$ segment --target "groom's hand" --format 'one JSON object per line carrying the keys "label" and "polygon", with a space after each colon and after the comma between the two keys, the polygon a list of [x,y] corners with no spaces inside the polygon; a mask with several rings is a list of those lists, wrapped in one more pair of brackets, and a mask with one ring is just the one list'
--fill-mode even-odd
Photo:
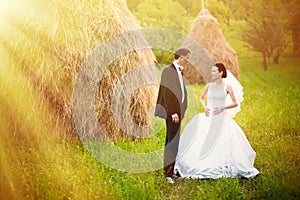
{"label": "groom's hand", "polygon": [[172,122],[176,124],[179,123],[180,119],[179,121],[179,117],[177,113],[171,115],[172,119]]}

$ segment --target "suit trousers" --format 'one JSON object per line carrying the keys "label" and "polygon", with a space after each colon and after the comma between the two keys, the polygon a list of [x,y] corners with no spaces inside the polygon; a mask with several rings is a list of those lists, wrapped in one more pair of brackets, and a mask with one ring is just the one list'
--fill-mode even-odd
{"label": "suit trousers", "polygon": [[177,155],[179,142],[180,134],[181,121],[177,124],[173,123],[171,119],[166,119],[166,140],[164,152],[164,173],[165,177],[172,177],[174,173],[174,168],[176,157]]}

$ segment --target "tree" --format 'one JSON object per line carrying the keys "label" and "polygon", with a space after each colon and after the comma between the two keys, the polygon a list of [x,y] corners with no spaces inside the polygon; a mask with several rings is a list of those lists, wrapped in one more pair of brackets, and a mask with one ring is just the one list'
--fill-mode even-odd
{"label": "tree", "polygon": [[[219,20],[217,21],[225,21],[228,25],[230,20],[232,12],[225,0],[204,0],[204,7],[209,10],[211,14]],[[193,18],[195,18],[203,8],[202,7],[202,1],[200,0],[184,0],[186,1],[178,0],[173,0],[176,2],[180,3],[185,9],[187,11],[187,15]],[[250,1],[248,0],[239,0],[242,1]],[[235,2],[237,2],[233,0],[229,0]]]}
{"label": "tree", "polygon": [[228,25],[230,25],[230,21],[232,14],[232,13],[228,6],[224,4],[224,2],[223,1],[215,0],[210,0],[206,2],[206,7],[213,16],[218,19],[219,22],[223,21],[224,22]]}
{"label": "tree", "polygon": [[273,61],[276,63],[278,62],[282,52],[287,46],[286,40],[284,32],[284,26],[286,22],[283,17],[283,13],[284,11],[282,6],[280,0],[271,0],[267,2],[263,0],[254,0],[252,9],[248,19],[247,26],[243,32],[242,36],[244,40],[250,44],[253,50],[257,51],[261,53],[263,57],[263,69],[266,70],[268,69],[268,64],[273,57]]}
{"label": "tree", "polygon": [[141,26],[146,27],[160,27],[167,28],[181,32],[187,32],[189,28],[187,25],[188,20],[186,11],[179,3],[172,0],[144,0],[136,6],[136,10],[132,13],[140,20]]}
{"label": "tree", "polygon": [[186,1],[178,0],[174,0],[174,2],[178,2],[186,11],[188,16],[194,18],[196,17],[201,10],[202,8],[201,3],[202,5],[201,0],[184,0]]}
{"label": "tree", "polygon": [[[190,29],[190,25],[193,19],[193,18],[188,16],[186,11],[182,5],[176,1],[172,0],[143,0],[137,5],[133,13],[136,16],[142,27],[151,27],[166,28],[172,30],[176,32],[182,33],[182,35],[186,35]],[[164,45],[170,47],[170,49],[178,47],[184,42],[173,37],[167,30],[165,34],[155,36],[161,41],[165,41]],[[170,56],[170,53],[159,49],[155,49],[154,52],[156,56],[159,63],[167,63],[171,61],[173,56]]]}
{"label": "tree", "polygon": [[230,17],[235,19],[242,20],[247,20],[250,8],[251,8],[251,0],[221,0],[224,4],[225,5],[228,7],[231,12],[231,16]]}
{"label": "tree", "polygon": [[288,21],[287,24],[287,28],[290,32],[292,36],[293,54],[296,56],[300,56],[300,28],[299,24],[300,18],[300,5],[299,0],[282,0],[286,11],[285,13],[285,17]]}
{"label": "tree", "polygon": [[127,5],[128,7],[131,11],[132,12],[136,11],[137,5],[143,1],[144,0],[126,0]]}

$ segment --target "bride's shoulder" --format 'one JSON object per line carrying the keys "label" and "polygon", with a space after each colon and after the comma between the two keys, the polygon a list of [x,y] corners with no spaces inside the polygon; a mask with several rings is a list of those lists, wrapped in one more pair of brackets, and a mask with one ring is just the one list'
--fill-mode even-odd
{"label": "bride's shoulder", "polygon": [[230,84],[226,83],[225,82],[225,86],[227,90],[232,90],[232,86]]}
{"label": "bride's shoulder", "polygon": [[233,92],[233,88],[230,84],[226,83],[225,86],[226,93],[232,93]]}
{"label": "bride's shoulder", "polygon": [[213,82],[210,82],[206,83],[205,87],[208,88],[213,84]]}

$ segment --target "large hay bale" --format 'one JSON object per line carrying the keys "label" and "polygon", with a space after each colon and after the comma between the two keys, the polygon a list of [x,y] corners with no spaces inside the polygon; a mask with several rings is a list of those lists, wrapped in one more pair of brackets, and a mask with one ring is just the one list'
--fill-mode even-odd
{"label": "large hay bale", "polygon": [[[44,101],[50,104],[50,109],[53,114],[50,120],[56,119],[59,127],[53,127],[54,132],[66,133],[75,132],[73,100],[74,84],[78,75],[85,61],[94,50],[105,41],[118,35],[141,28],[136,19],[128,9],[125,0],[97,0],[93,1],[83,0],[62,0],[54,1],[44,0],[36,5],[34,12],[24,11],[29,17],[18,21],[18,25],[27,38],[26,42],[22,44],[22,48],[16,49],[17,53],[30,55],[34,58],[24,57],[27,64],[25,71],[29,71],[32,81],[41,85],[37,89]],[[156,78],[155,56],[150,48],[145,49],[136,49],[118,57],[107,67],[98,83],[98,90],[93,94],[95,101],[91,102],[93,108],[97,116],[99,125],[93,125],[101,128],[103,135],[115,140],[121,136],[127,137],[128,130],[132,132],[137,125],[150,128],[151,118],[149,113],[155,103],[157,92],[157,86],[147,86],[135,87],[134,93],[129,96],[122,95],[126,89],[126,81],[119,90],[113,93],[114,88],[126,74],[142,65],[146,70],[137,72],[138,77],[131,76],[131,83],[141,84],[140,77],[147,77]],[[126,38],[133,46],[149,46],[142,32]],[[108,48],[103,54],[106,58],[113,57],[118,53],[118,49],[127,44],[120,42]],[[114,104],[119,110],[112,108],[112,101],[113,95],[119,97]],[[83,127],[89,116],[82,116]],[[116,116],[123,121],[121,129],[120,123],[116,123]],[[131,120],[125,120],[124,116],[128,117],[128,112]],[[83,108],[75,111],[81,111],[88,108]],[[138,138],[140,133],[134,133]],[[90,136],[96,136],[89,132]],[[126,104],[127,99],[130,103]],[[96,68],[101,66],[93,66]]]}
{"label": "large hay bale", "polygon": [[[150,131],[151,117],[148,115],[155,102],[155,97],[157,93],[155,86],[142,86],[138,87],[140,83],[139,78],[146,76],[155,78],[156,72],[154,63],[155,57],[150,49],[136,49],[115,59],[104,71],[98,85],[98,90],[95,96],[95,108],[97,112],[98,122],[103,133],[111,139],[116,139],[121,136],[124,137],[144,137],[150,132],[134,132],[137,126],[148,127]],[[98,1],[94,9],[89,7],[89,15],[93,15],[88,22],[82,22],[86,25],[89,24],[90,34],[95,36],[94,44],[102,42],[121,34],[125,34],[129,31],[141,28],[136,19],[131,13],[127,7],[125,0],[110,1]],[[130,41],[133,46],[149,46],[141,31],[140,34],[136,34],[132,35],[128,34],[125,39]],[[122,45],[129,45],[117,40],[115,46],[112,46],[102,54],[109,58],[113,58],[116,53],[122,49]],[[147,66],[145,70],[140,72],[135,76],[131,76],[129,81],[120,83],[120,80],[134,69],[142,66]],[[129,82],[135,85],[135,91],[131,94],[125,93],[126,87],[129,87]],[[87,34],[87,38],[81,38],[81,40],[90,40]],[[114,88],[120,84],[118,91]],[[131,103],[126,104],[126,100]],[[115,101],[113,102],[114,97]]]}
{"label": "large hay bale", "polygon": [[[205,51],[211,60],[211,62],[207,61],[210,60],[204,56],[203,57],[203,52],[197,52],[197,50],[193,51],[193,49],[191,49],[193,55],[191,59],[193,66],[188,66],[185,73],[185,77],[189,80],[190,83],[204,83],[210,81],[210,73],[211,65],[207,66],[207,64],[211,64],[219,61],[224,63],[227,68],[233,73],[235,77],[239,80],[239,69],[237,57],[236,52],[234,51],[226,40],[217,20],[210,14],[208,10],[202,10],[198,15],[194,21],[191,27],[188,37],[193,40],[199,43]],[[181,45],[191,48],[190,42],[191,41],[187,40]],[[203,59],[207,60],[204,63]],[[201,74],[197,73],[201,71]]]}

